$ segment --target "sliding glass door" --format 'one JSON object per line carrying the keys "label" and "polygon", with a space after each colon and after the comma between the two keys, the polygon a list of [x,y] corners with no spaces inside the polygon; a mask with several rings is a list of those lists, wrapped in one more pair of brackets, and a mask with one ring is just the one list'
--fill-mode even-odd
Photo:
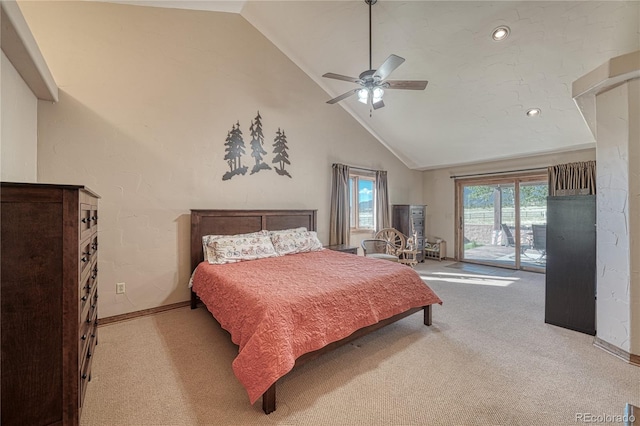
{"label": "sliding glass door", "polygon": [[459,258],[464,261],[520,269],[544,270],[545,262],[544,242],[541,236],[546,234],[546,205],[547,187],[546,176],[524,176],[518,177],[465,180],[457,181],[457,207],[459,224],[457,237]]}
{"label": "sliding glass door", "polygon": [[544,182],[524,182],[520,184],[520,227],[522,238],[521,244],[522,250],[522,255],[520,258],[521,265],[524,269],[528,268],[545,270],[546,264],[546,240],[547,206],[546,199],[548,195],[548,185],[546,181]]}

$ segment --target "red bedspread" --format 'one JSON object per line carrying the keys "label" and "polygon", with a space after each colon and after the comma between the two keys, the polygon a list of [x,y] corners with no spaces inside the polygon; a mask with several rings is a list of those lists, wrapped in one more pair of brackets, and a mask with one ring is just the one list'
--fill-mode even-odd
{"label": "red bedspread", "polygon": [[203,262],[197,267],[193,279],[193,289],[224,329],[230,332],[233,342],[239,346],[239,353],[233,363],[233,371],[247,391],[252,405],[274,383],[293,368],[296,358],[348,336],[356,330],[410,309],[442,302],[411,267],[387,261],[376,260],[329,250],[304,253],[223,265],[213,265]]}

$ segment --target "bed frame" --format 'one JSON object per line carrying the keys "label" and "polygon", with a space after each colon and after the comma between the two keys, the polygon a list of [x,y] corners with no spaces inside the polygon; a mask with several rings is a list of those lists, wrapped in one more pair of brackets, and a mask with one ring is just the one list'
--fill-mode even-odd
{"label": "bed frame", "polygon": [[[316,231],[317,227],[317,210],[191,210],[191,270],[193,271],[203,259],[202,235],[228,235],[255,232],[265,229],[272,230],[279,230],[300,227],[305,227],[309,230]],[[296,360],[294,368],[363,336],[421,310],[424,310],[424,324],[429,327],[432,323],[432,311],[430,306],[414,308],[369,326],[357,330],[349,336],[341,340],[329,344],[321,349],[302,355]],[[262,408],[266,415],[276,410],[276,382],[262,395]],[[196,309],[199,298],[192,289],[191,294],[191,309]]]}

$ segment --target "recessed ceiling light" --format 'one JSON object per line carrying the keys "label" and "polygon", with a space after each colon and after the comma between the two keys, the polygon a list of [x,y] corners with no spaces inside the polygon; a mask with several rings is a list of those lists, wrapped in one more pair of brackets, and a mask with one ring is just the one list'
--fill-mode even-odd
{"label": "recessed ceiling light", "polygon": [[537,117],[541,114],[541,110],[538,108],[532,108],[528,110],[527,109],[526,115],[529,117]]}
{"label": "recessed ceiling light", "polygon": [[510,33],[510,31],[509,27],[505,26],[500,26],[495,29],[494,29],[492,33],[492,37],[494,41],[502,41],[506,39]]}

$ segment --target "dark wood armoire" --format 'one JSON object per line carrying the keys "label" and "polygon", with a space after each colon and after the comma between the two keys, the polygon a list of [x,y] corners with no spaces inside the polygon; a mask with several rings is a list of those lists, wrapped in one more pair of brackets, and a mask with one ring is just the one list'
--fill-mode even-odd
{"label": "dark wood armoire", "polygon": [[582,195],[580,196],[553,196],[547,198],[547,229],[546,248],[547,256],[546,271],[545,322],[551,324],[592,335],[596,334],[596,195]]}

